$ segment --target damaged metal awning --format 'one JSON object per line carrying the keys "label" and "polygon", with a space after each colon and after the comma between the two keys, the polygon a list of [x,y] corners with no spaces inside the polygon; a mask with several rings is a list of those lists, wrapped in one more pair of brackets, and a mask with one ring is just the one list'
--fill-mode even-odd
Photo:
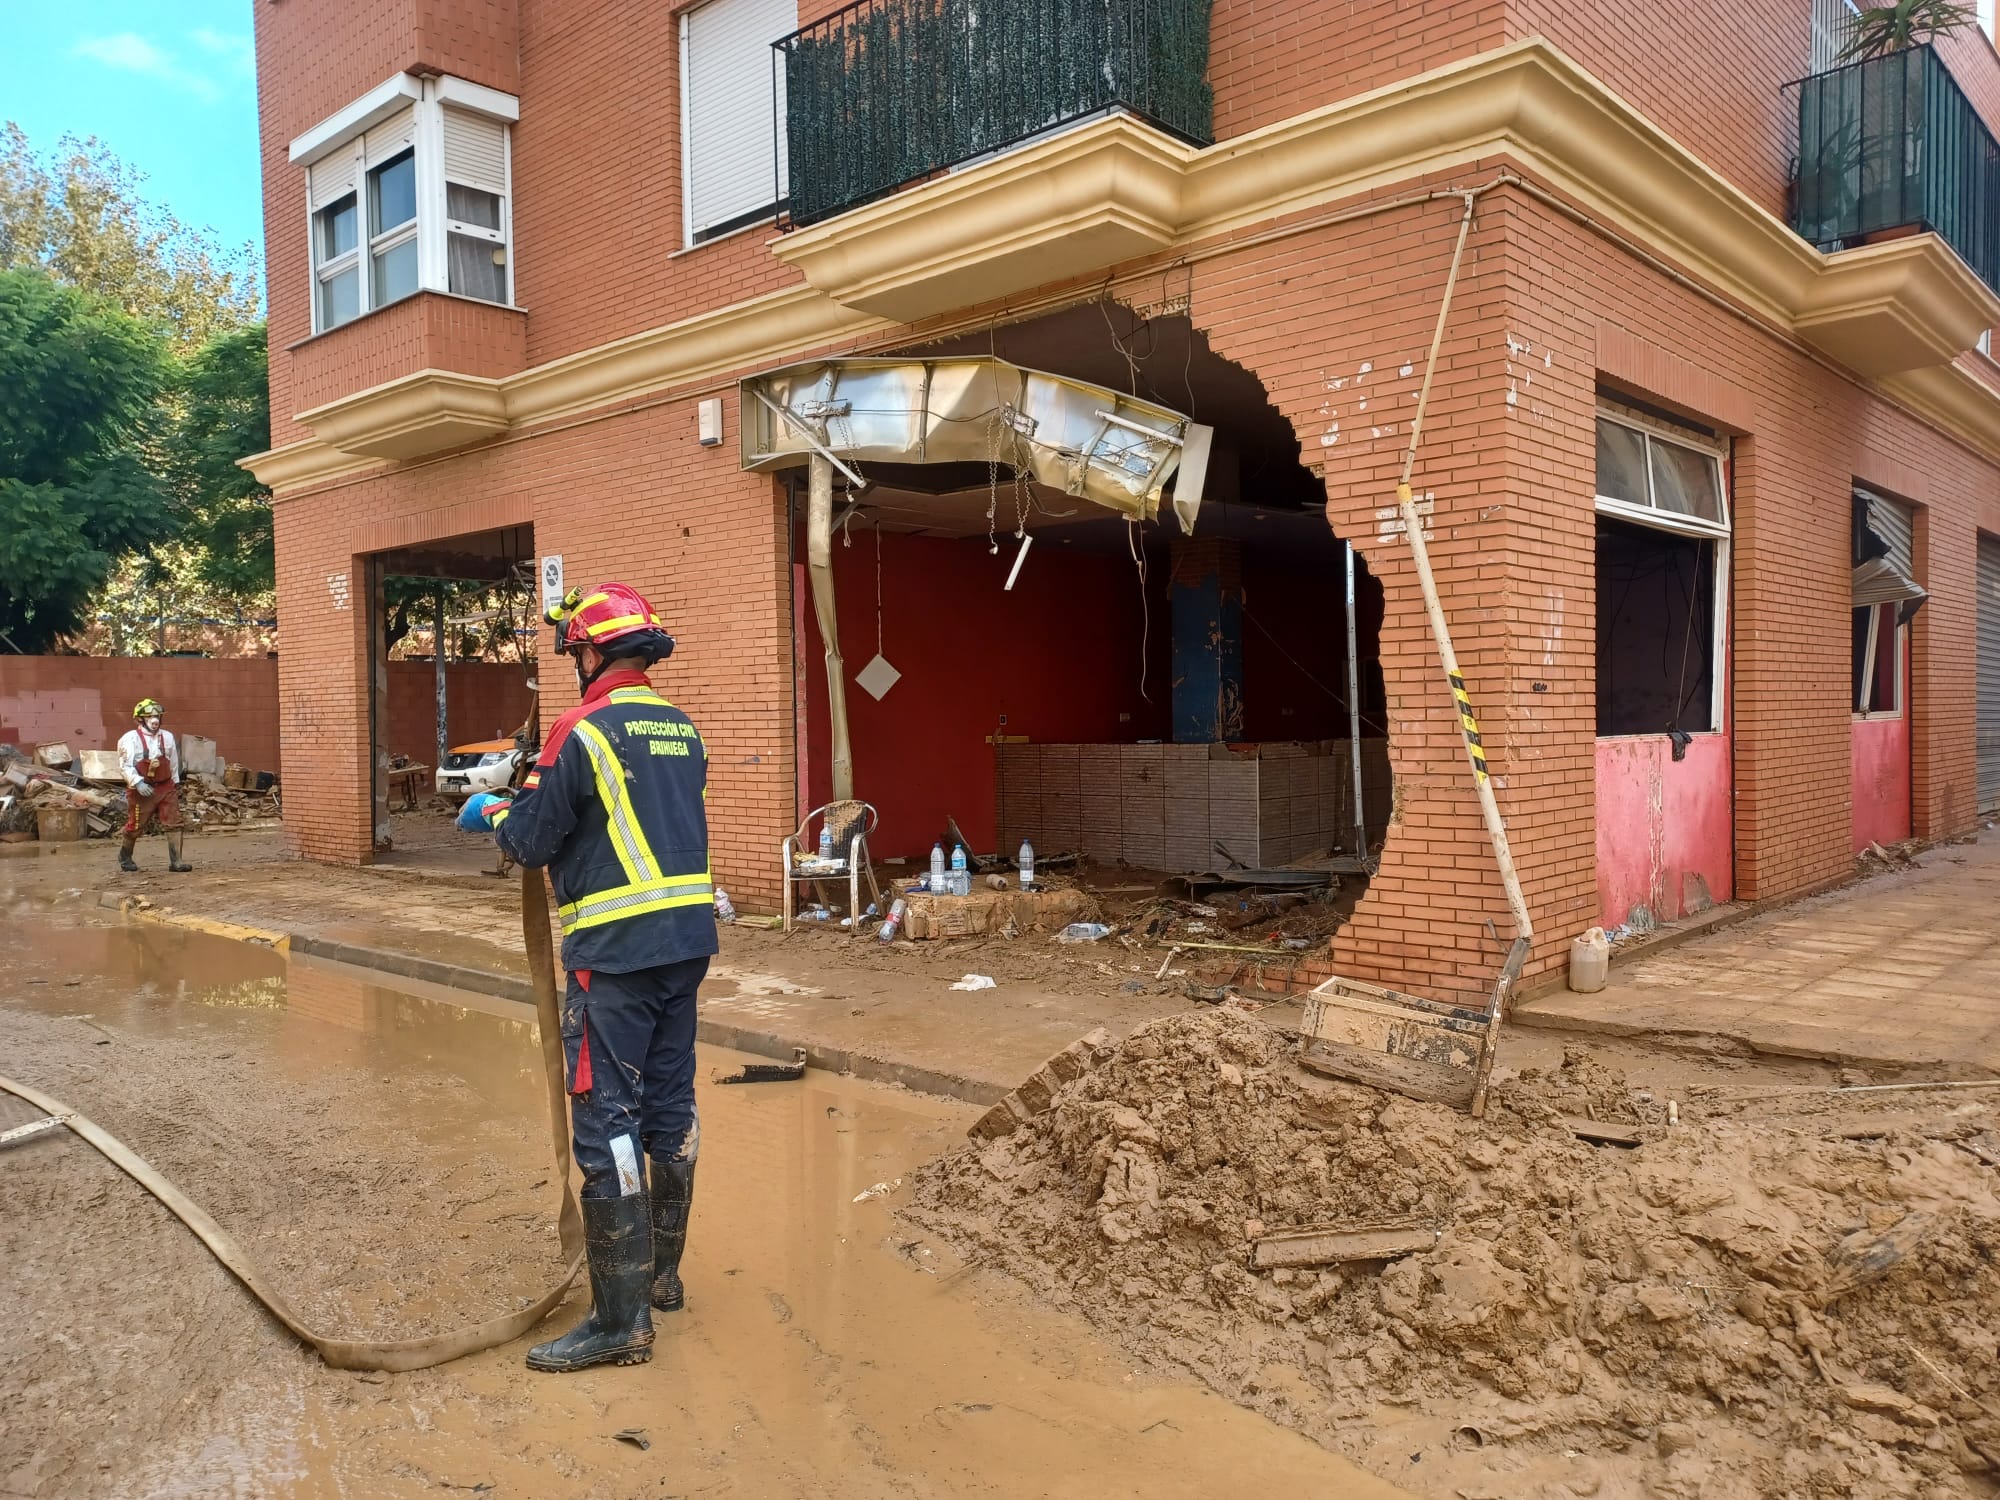
{"label": "damaged metal awning", "polygon": [[1852,571],[1852,606],[1858,608],[1889,603],[1901,603],[1914,606],[1901,612],[1905,619],[1928,597],[1927,591],[1906,575],[1887,556],[1856,565]]}
{"label": "damaged metal awning", "polygon": [[1192,533],[1214,431],[1173,410],[1136,397],[986,356],[933,359],[837,358],[799,363],[739,382],[742,465],[748,471],[803,466],[817,452],[856,478],[849,462],[993,463],[1132,519],[1156,519],[1167,481],[1177,474],[1172,505],[1183,532]]}

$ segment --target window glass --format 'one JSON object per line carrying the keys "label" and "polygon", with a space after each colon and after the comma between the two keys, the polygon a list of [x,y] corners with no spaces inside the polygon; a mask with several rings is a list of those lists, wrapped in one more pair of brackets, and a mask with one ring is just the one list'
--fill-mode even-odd
{"label": "window glass", "polygon": [[1717,462],[1711,455],[1652,437],[1648,442],[1652,463],[1653,499],[1657,508],[1719,522],[1723,520]]}
{"label": "window glass", "polygon": [[1645,439],[1643,433],[1599,417],[1597,424],[1597,494],[1637,505],[1649,504],[1646,474]]}
{"label": "window glass", "polygon": [[459,223],[498,231],[501,227],[501,200],[497,194],[453,183],[447,183],[447,218]]}
{"label": "window glass", "polygon": [[358,229],[355,197],[350,194],[317,213],[319,259],[322,264],[350,251],[356,247]]}
{"label": "window glass", "polygon": [[377,253],[372,258],[371,303],[378,307],[413,294],[418,288],[418,247],[416,239],[412,237],[387,250]]}
{"label": "window glass", "polygon": [[329,329],[352,319],[359,314],[359,266],[351,266],[346,270],[319,283],[321,329]]}
{"label": "window glass", "polygon": [[447,239],[448,288],[455,294],[501,303],[508,302],[507,252],[504,245],[494,241],[452,232]]}
{"label": "window glass", "polygon": [[377,237],[417,217],[414,151],[405,151],[385,164],[369,171],[370,215],[371,237]]}

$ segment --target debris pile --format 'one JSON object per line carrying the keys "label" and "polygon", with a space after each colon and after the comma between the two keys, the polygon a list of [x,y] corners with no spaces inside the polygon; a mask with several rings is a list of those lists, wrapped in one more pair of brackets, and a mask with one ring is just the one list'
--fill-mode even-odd
{"label": "debris pile", "polygon": [[[49,838],[104,838],[117,834],[127,815],[127,800],[115,753],[87,750],[77,757],[66,745],[48,744],[26,753],[16,746],[0,745],[0,838],[12,842]],[[182,816],[192,827],[234,827],[281,816],[277,779],[271,774],[218,765],[213,775],[188,768],[179,794]]]}
{"label": "debris pile", "polygon": [[[1849,1095],[1795,1088],[1733,1103],[1718,1089],[1683,1101],[1677,1116],[1577,1049],[1555,1069],[1501,1078],[1485,1120],[1303,1073],[1282,1033],[1226,1009],[1153,1021],[1113,1049],[1086,1048],[1015,1106],[982,1120],[979,1139],[919,1175],[911,1214],[926,1225],[1239,1401],[1393,1471],[1398,1483],[1435,1494],[1547,1494],[1551,1466],[1584,1462],[1601,1495],[1989,1495],[2000,1468],[2000,1198],[1989,1162],[2000,1092]],[[1628,1150],[1579,1140],[1579,1119],[1639,1145]],[[1375,1233],[1376,1259],[1349,1259]]]}

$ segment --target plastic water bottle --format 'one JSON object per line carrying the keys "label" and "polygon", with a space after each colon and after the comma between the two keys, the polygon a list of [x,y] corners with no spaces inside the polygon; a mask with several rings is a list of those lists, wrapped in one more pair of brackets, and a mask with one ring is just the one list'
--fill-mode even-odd
{"label": "plastic water bottle", "polygon": [[929,890],[934,893],[943,894],[945,890],[946,858],[941,842],[935,843],[930,858],[929,879]]}
{"label": "plastic water bottle", "polygon": [[878,941],[885,943],[891,942],[899,930],[906,907],[904,899],[899,897],[892,904],[887,918],[878,932]]}
{"label": "plastic water bottle", "polygon": [[1029,841],[1024,839],[1019,851],[1017,863],[1019,883],[1024,890],[1034,884],[1034,852]]}
{"label": "plastic water bottle", "polygon": [[970,877],[966,855],[963,846],[954,844],[951,862],[952,893],[961,897],[970,895]]}
{"label": "plastic water bottle", "polygon": [[717,888],[714,893],[714,907],[717,920],[723,923],[733,923],[737,918],[737,913],[725,889]]}
{"label": "plastic water bottle", "polygon": [[823,824],[819,838],[819,857],[823,860],[832,860],[834,852],[833,834],[830,826]]}

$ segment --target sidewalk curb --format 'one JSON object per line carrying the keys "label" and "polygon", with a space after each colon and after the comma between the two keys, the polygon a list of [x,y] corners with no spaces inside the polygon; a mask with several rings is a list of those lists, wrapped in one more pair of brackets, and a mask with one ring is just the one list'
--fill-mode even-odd
{"label": "sidewalk curb", "polygon": [[[697,1017],[696,1036],[700,1042],[788,1062],[802,1047],[808,1067],[990,1107],[1008,1091],[1001,1085],[705,1017]],[[523,977],[451,964],[399,952],[331,941],[304,934],[292,934],[289,941],[291,953],[343,963],[348,966],[470,991],[532,1006],[532,983]]]}

